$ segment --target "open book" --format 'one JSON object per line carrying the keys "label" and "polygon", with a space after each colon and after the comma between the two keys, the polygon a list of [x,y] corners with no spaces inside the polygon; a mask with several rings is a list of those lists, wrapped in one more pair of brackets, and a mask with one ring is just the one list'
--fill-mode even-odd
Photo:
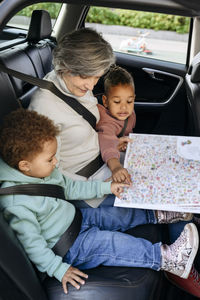
{"label": "open book", "polygon": [[200,213],[200,137],[173,136],[157,135],[135,134],[129,134],[133,142],[128,144],[125,158],[124,167],[127,168],[132,178],[132,186],[124,191],[120,198],[115,198],[115,206],[140,208],[145,209],[149,209],[192,212],[196,213]]}

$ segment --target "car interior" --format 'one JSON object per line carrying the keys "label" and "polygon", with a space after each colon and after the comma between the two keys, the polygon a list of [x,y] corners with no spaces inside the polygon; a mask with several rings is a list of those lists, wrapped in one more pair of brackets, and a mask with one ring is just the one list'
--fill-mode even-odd
{"label": "car interior", "polygon": [[[185,63],[156,59],[150,56],[138,55],[115,51],[116,64],[128,70],[133,76],[136,88],[135,110],[137,118],[135,133],[189,136],[200,136],[200,15],[200,7],[198,1],[166,1],[146,0],[142,1],[130,0],[93,0],[92,6],[160,13],[190,17],[190,26]],[[109,267],[101,266],[87,271],[89,277],[85,285],[78,291],[70,285],[68,294],[64,294],[61,283],[56,280],[38,272],[27,257],[16,237],[0,213],[0,239],[1,243],[0,252],[0,299],[5,300],[58,300],[65,299],[73,300],[77,299],[98,300],[120,300],[124,298],[132,300],[151,300],[160,299],[164,300],[175,299],[191,300],[196,298],[176,287],[167,280],[164,273],[142,268]],[[77,28],[86,26],[86,18],[92,1],[84,0],[73,0],[57,1],[62,7],[53,27],[49,11],[42,9],[33,10],[28,29],[13,27],[7,24],[22,9],[39,1],[30,0],[2,0],[0,6],[0,123],[6,114],[20,107],[28,108],[31,97],[38,87],[3,71],[2,66],[37,78],[42,78],[52,70],[52,51],[63,34]],[[148,239],[154,243],[163,239],[167,244],[169,238],[166,225],[143,225],[130,230],[129,234]],[[103,92],[103,81],[101,78],[93,91],[100,103]],[[199,252],[195,261],[195,267],[200,269]],[[51,4],[55,1],[47,1]]]}

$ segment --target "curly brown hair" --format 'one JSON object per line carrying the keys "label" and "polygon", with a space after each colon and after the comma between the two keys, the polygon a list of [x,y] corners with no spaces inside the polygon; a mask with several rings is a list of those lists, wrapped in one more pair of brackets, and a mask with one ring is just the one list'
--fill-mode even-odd
{"label": "curly brown hair", "polygon": [[3,123],[0,129],[0,154],[3,160],[10,166],[18,169],[18,165],[19,161],[26,159],[31,158],[42,151],[44,142],[48,141],[54,138],[59,134],[59,130],[49,118],[38,113],[34,111],[31,111],[20,108],[10,113],[4,118]]}
{"label": "curly brown hair", "polygon": [[108,96],[109,91],[111,87],[114,87],[121,84],[122,85],[127,85],[125,84],[132,85],[135,89],[133,78],[129,72],[125,69],[116,65],[112,65],[109,70],[106,74],[104,78],[104,91],[106,96]]}

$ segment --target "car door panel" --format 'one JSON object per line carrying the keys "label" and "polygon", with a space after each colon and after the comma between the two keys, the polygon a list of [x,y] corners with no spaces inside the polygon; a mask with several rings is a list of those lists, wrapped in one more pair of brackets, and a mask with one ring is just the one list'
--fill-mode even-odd
{"label": "car door panel", "polygon": [[135,109],[137,118],[136,127],[134,131],[140,133],[169,134],[178,134],[183,135],[187,133],[189,129],[187,114],[187,100],[185,91],[184,78],[186,71],[185,65],[163,61],[161,61],[147,57],[130,55],[122,53],[116,53],[116,63],[122,67],[126,68],[132,75],[134,79],[136,92]]}

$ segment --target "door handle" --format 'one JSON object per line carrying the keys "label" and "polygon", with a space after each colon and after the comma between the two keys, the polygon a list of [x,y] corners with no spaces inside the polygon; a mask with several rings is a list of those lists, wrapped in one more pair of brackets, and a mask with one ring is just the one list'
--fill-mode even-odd
{"label": "door handle", "polygon": [[144,71],[153,79],[159,81],[164,81],[164,79],[159,77],[158,77],[160,73],[158,72],[156,72],[150,69],[143,68]]}

